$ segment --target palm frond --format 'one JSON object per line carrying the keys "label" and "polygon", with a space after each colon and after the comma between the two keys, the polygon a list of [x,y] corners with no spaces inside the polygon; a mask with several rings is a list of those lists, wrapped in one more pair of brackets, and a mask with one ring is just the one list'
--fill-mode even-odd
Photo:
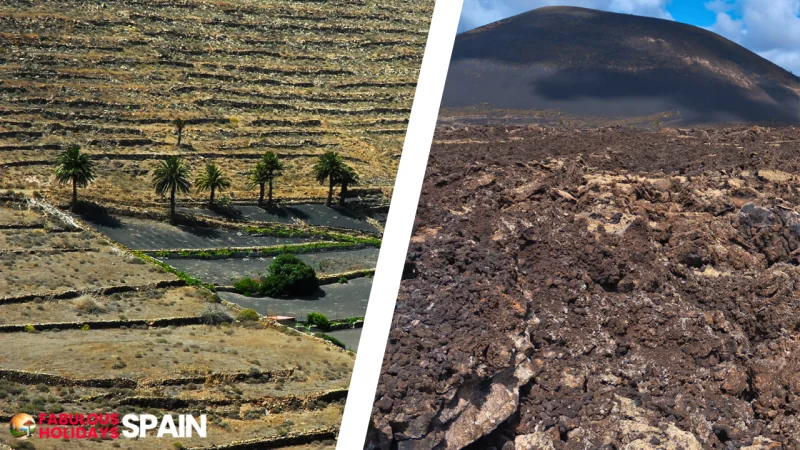
{"label": "palm frond", "polygon": [[177,192],[184,193],[188,193],[192,185],[190,178],[190,172],[188,168],[177,155],[172,155],[165,158],[154,172],[153,179],[153,183],[156,193],[163,195],[169,194],[174,187]]}
{"label": "palm frond", "polygon": [[199,191],[215,189],[220,192],[231,187],[231,180],[225,176],[216,164],[211,163],[206,165],[205,170],[197,179],[194,183]]}
{"label": "palm frond", "polygon": [[81,154],[80,147],[76,145],[72,145],[63,152],[59,154],[56,160],[55,172],[57,181],[62,184],[75,182],[80,187],[85,187],[95,179],[94,163],[89,159],[88,155]]}
{"label": "palm frond", "polygon": [[313,168],[313,172],[316,180],[319,184],[325,184],[326,180],[332,177],[335,179],[337,173],[341,171],[344,164],[342,158],[335,152],[329,151],[322,155],[321,156]]}

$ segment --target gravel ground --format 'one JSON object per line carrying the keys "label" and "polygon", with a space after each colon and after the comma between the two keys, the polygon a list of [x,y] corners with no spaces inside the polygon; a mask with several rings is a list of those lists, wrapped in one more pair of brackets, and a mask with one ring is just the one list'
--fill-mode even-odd
{"label": "gravel ground", "polygon": [[[170,265],[208,283],[220,285],[232,285],[234,280],[246,277],[258,277],[265,273],[267,267],[274,257],[218,259],[212,260],[179,258],[173,259],[163,259]],[[298,254],[297,256],[310,265],[320,274],[340,273],[349,271],[375,268],[378,253],[379,249],[370,247],[362,249]]]}
{"label": "gravel ground", "polygon": [[343,228],[347,228],[373,233],[378,231],[372,225],[346,210],[333,207],[330,208],[320,204],[303,204],[287,207],[293,215],[311,225],[320,226],[326,226]]}
{"label": "gravel ground", "polygon": [[353,350],[351,351],[357,352],[362,330],[361,328],[357,328],[353,329],[348,329],[328,332],[327,334],[336,338],[346,345],[348,350]]}
{"label": "gravel ground", "polygon": [[251,308],[263,315],[287,315],[299,318],[305,318],[309,312],[319,312],[331,319],[340,319],[354,317],[363,317],[365,314],[370,292],[372,285],[372,278],[359,278],[351,280],[345,284],[339,284],[325,285],[320,288],[321,293],[313,297],[303,297],[292,299],[254,298],[228,292],[220,292],[219,296],[225,300],[238,304],[246,308]]}
{"label": "gravel ground", "polygon": [[134,250],[151,249],[171,249],[184,248],[199,249],[241,247],[258,246],[263,247],[308,242],[312,242],[311,238],[265,236],[261,237],[251,236],[239,230],[201,228],[185,226],[176,226],[165,223],[125,217],[119,219],[119,224],[93,224],[97,229],[111,238]]}
{"label": "gravel ground", "polygon": [[[283,223],[295,223],[294,217],[286,208],[278,207],[267,209],[256,206],[235,206],[234,209],[241,214],[240,218],[252,221]],[[219,218],[225,218],[226,216],[215,211],[202,208],[177,208],[183,212]]]}
{"label": "gravel ground", "polygon": [[[289,206],[283,206],[267,209],[256,206],[235,206],[235,210],[241,214],[240,218],[252,221],[286,223],[292,223],[301,220],[311,225],[345,228],[374,233],[378,231],[369,223],[350,211],[336,207],[327,207],[321,204],[300,204]],[[201,208],[178,208],[182,211],[214,217],[225,217],[217,212]]]}

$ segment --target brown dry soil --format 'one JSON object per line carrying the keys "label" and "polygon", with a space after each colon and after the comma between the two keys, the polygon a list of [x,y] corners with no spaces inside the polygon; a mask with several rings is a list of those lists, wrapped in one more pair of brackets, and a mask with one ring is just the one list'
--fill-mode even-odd
{"label": "brown dry soil", "polygon": [[158,267],[149,265],[131,255],[123,257],[106,247],[96,251],[88,251],[80,253],[40,253],[19,255],[11,253],[0,254],[0,265],[4,272],[0,278],[0,296],[8,296],[34,294],[45,296],[73,289],[82,290],[118,285],[142,285],[175,279],[173,275],[165,273]]}
{"label": "brown dry soil", "polygon": [[178,287],[174,288],[150,289],[105,295],[86,294],[74,299],[50,301],[45,297],[31,302],[0,304],[0,325],[24,323],[70,322],[118,320],[123,317],[129,320],[195,316],[202,312],[208,305],[209,292],[193,287]]}
{"label": "brown dry soil", "polygon": [[423,449],[745,449],[800,448],[800,317],[797,313],[800,286],[800,219],[797,175],[800,165],[800,129],[749,128],[639,132],[617,128],[582,130],[482,127],[439,131],[431,155],[374,409],[366,448]]}

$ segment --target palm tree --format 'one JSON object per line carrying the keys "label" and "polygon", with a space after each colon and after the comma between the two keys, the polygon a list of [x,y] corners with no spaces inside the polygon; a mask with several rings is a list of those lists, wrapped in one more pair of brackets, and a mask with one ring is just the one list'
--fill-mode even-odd
{"label": "palm tree", "polygon": [[344,206],[349,186],[358,185],[360,181],[358,174],[349,166],[343,164],[343,169],[337,176],[337,181],[341,186],[339,202],[339,206]]}
{"label": "palm tree", "polygon": [[333,191],[336,181],[336,177],[343,169],[344,164],[340,156],[335,152],[329,151],[320,156],[318,161],[313,168],[315,178],[322,186],[327,179],[329,182],[329,188],[326,202],[326,206],[331,206]]}
{"label": "palm tree", "polygon": [[273,179],[281,175],[283,168],[282,164],[274,152],[267,152],[257,164],[255,168],[250,173],[250,188],[255,187],[257,184],[260,188],[259,201],[259,206],[263,206],[263,202],[265,193],[265,185],[269,184],[268,199],[268,206],[273,206]]}
{"label": "palm tree", "polygon": [[153,184],[157,194],[162,195],[169,193],[170,197],[170,210],[171,220],[174,224],[176,218],[175,207],[175,200],[176,192],[188,193],[191,187],[190,172],[188,168],[177,155],[168,156],[155,171],[153,178]]}
{"label": "palm tree", "polygon": [[214,204],[215,191],[218,190],[221,192],[226,189],[229,189],[231,185],[231,180],[225,176],[216,164],[212,163],[206,165],[205,170],[197,179],[195,184],[199,192],[200,191],[206,190],[210,191],[209,208],[213,208]]}
{"label": "palm tree", "polygon": [[182,134],[184,129],[187,124],[188,123],[184,120],[179,118],[172,120],[172,124],[176,127],[177,133],[177,146],[180,147],[182,139]]}
{"label": "palm tree", "polygon": [[72,201],[71,208],[74,212],[77,208],[77,187],[85,188],[95,178],[94,167],[94,163],[89,159],[87,155],[80,153],[80,147],[77,145],[72,145],[57,156],[55,172],[57,181],[61,184],[72,183]]}

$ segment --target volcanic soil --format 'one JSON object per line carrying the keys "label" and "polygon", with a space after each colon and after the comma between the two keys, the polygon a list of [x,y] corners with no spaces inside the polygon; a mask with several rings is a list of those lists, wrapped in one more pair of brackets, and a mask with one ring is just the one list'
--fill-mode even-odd
{"label": "volcanic soil", "polygon": [[745,449],[800,449],[800,301],[800,219],[799,204],[800,130],[793,128],[668,129],[653,133],[617,128],[582,130],[544,128],[480,127],[438,130],[431,155],[376,398],[366,448],[421,449]]}

